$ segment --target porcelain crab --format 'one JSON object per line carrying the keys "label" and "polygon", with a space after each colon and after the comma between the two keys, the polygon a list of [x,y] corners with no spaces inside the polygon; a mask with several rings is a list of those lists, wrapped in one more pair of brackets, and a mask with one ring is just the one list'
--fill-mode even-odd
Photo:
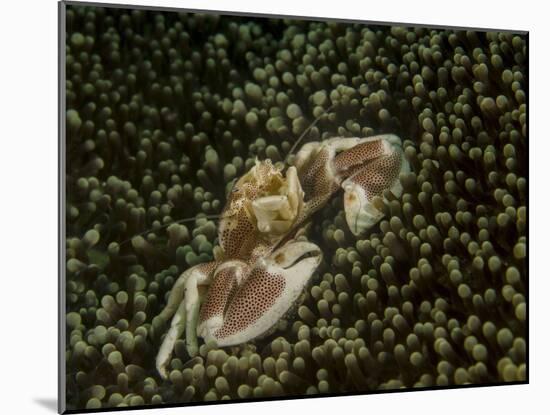
{"label": "porcelain crab", "polygon": [[322,259],[321,249],[314,243],[296,239],[297,232],[313,214],[323,206],[341,187],[344,191],[344,205],[346,220],[352,233],[358,235],[377,223],[383,215],[372,200],[388,189],[398,198],[401,194],[400,173],[409,171],[409,166],[403,155],[401,141],[396,135],[379,135],[366,138],[336,138],[304,144],[297,153],[292,166],[274,166],[270,160],[257,161],[254,167],[237,181],[227,199],[218,227],[219,252],[213,261],[197,265],[183,272],[174,285],[168,297],[167,305],[159,315],[166,321],[171,318],[171,325],[163,340],[156,359],[156,366],[161,377],[166,378],[168,365],[177,339],[185,332],[186,348],[191,357],[198,353],[198,335],[207,342],[213,341],[220,347],[239,345],[263,336],[271,332],[282,317],[294,306]]}

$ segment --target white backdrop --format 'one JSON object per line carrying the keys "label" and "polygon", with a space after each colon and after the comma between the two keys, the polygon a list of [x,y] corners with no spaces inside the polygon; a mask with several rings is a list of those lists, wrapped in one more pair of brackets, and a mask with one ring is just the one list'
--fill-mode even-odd
{"label": "white backdrop", "polygon": [[[0,409],[1,413],[50,414],[55,413],[57,384],[57,66],[57,5],[55,0],[12,0],[3,2],[0,14],[0,225],[0,386],[1,390]],[[178,413],[213,414],[223,411],[224,415],[292,413],[330,414],[339,411],[369,413],[443,414],[448,415],[488,411],[501,414],[516,414],[534,409],[538,404],[548,406],[549,380],[548,324],[549,280],[545,248],[549,245],[545,238],[549,234],[546,200],[549,139],[547,126],[550,92],[548,87],[549,59],[549,13],[534,2],[461,0],[452,2],[399,0],[376,2],[341,0],[335,2],[280,0],[269,2],[246,0],[155,0],[151,1],[127,0],[134,4],[311,16],[526,30],[530,30],[530,210],[530,385],[347,397],[201,407],[177,408],[136,413],[174,414]],[[127,3],[114,0],[110,3]]]}

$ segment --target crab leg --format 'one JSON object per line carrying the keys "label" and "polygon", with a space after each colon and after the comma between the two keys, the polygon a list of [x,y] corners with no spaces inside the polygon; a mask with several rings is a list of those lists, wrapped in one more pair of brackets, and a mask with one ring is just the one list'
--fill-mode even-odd
{"label": "crab leg", "polygon": [[168,332],[164,338],[156,358],[156,367],[161,377],[165,380],[168,376],[167,367],[169,363],[175,343],[183,333],[185,328],[186,310],[185,302],[181,302],[171,322],[171,326]]}
{"label": "crab leg", "polygon": [[198,264],[182,273],[173,286],[169,295],[166,307],[160,312],[159,316],[165,320],[167,320],[174,315],[179,305],[183,299],[185,291],[186,283],[189,277],[194,274],[197,274],[199,278],[202,276],[208,276],[213,272],[218,264],[217,260],[205,263]]}
{"label": "crab leg", "polygon": [[187,270],[178,278],[171,291],[166,306],[160,314],[160,317],[166,320],[173,316],[170,329],[164,338],[156,358],[156,368],[163,379],[168,376],[167,369],[175,344],[184,331],[186,331],[186,343],[188,351],[195,352],[192,356],[198,352],[196,327],[200,302],[198,292],[198,285],[208,285],[212,274],[217,265],[216,261],[197,265]]}
{"label": "crab leg", "polygon": [[209,283],[209,276],[205,276],[197,273],[192,273],[186,282],[185,287],[185,301],[184,299],[186,318],[186,325],[185,329],[186,333],[186,347],[190,356],[193,357],[198,353],[197,328],[197,323],[200,307],[200,301],[198,287],[199,284],[203,285]]}

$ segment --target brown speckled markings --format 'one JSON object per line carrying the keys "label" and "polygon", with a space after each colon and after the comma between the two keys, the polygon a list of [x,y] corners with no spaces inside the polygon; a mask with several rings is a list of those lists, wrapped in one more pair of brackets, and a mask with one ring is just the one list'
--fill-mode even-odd
{"label": "brown speckled markings", "polygon": [[237,276],[238,268],[233,266],[222,269],[221,271],[217,272],[213,281],[209,288],[208,294],[205,301],[201,307],[199,321],[205,321],[212,317],[218,315],[222,317],[228,301],[232,297],[237,287]]}
{"label": "brown speckled markings", "polygon": [[215,334],[218,339],[222,339],[235,334],[245,329],[256,321],[272,306],[283,291],[286,283],[283,275],[270,273],[264,270],[258,268],[253,270],[250,276],[240,286],[227,310],[224,323],[220,329]]}
{"label": "brown speckled markings", "polygon": [[339,184],[335,182],[330,165],[330,154],[328,148],[322,148],[317,154],[313,160],[306,169],[307,173],[300,178],[304,195],[305,206],[302,212],[299,213],[296,222],[300,223],[325,204],[332,194],[338,190]]}
{"label": "brown speckled markings", "polygon": [[225,256],[231,258],[241,258],[242,254],[245,250],[255,238],[255,227],[248,214],[250,208],[249,203],[258,197],[258,187],[253,183],[246,182],[235,188],[228,198],[226,208],[222,213],[223,220],[220,222],[219,231],[219,240],[224,252]]}
{"label": "brown speckled markings", "polygon": [[355,168],[364,166],[370,160],[383,156],[385,152],[385,141],[381,139],[377,140],[369,141],[358,145],[348,150],[341,152],[335,156],[333,164],[336,174],[341,174],[347,177],[351,173],[350,170],[354,170]]}
{"label": "brown speckled markings", "polygon": [[204,274],[207,275],[211,274],[216,268],[219,265],[219,261],[212,261],[201,264],[200,263],[197,267],[198,270]]}
{"label": "brown speckled markings", "polygon": [[326,148],[322,148],[317,154],[306,170],[307,172],[304,176],[300,178],[305,195],[305,200],[306,202],[317,195],[323,195],[330,191],[333,179],[327,176],[328,169],[327,168],[329,161],[330,154]]}
{"label": "brown speckled markings", "polygon": [[390,188],[396,179],[398,178],[401,166],[401,154],[395,150],[389,155],[380,157],[367,164],[349,179],[363,188],[366,196],[369,201],[372,197],[382,195],[384,190]]}
{"label": "brown speckled markings", "polygon": [[258,245],[260,236],[256,227],[256,222],[251,205],[253,201],[260,197],[274,193],[281,185],[283,178],[279,170],[274,167],[269,159],[255,165],[253,170],[239,180],[228,197],[226,207],[221,215],[223,219],[220,223],[218,231],[219,240],[226,257],[241,259],[249,262],[252,250]]}
{"label": "brown speckled markings", "polygon": [[250,245],[253,245],[256,238],[255,226],[246,215],[243,208],[238,214],[231,218],[225,220],[228,221],[224,224],[223,229],[220,225],[220,239],[225,256],[229,258],[239,258],[247,260],[249,258],[242,258],[243,254],[249,252]]}

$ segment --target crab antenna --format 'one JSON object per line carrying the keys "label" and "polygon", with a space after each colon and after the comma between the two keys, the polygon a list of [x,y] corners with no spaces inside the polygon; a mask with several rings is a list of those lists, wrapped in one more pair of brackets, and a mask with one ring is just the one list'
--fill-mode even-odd
{"label": "crab antenna", "polygon": [[324,115],[331,110],[334,106],[334,104],[331,104],[328,108],[324,109],[324,111],[309,125],[295,142],[287,154],[286,158],[285,156],[284,164],[287,164],[288,160],[288,159],[293,153],[296,148],[300,143],[305,136],[317,123],[321,118]]}
{"label": "crab antenna", "polygon": [[[166,228],[173,224],[189,222],[194,221],[201,219],[221,219],[233,216],[234,215],[229,215],[223,216],[220,214],[213,215],[207,215],[199,217],[194,217],[186,218],[171,222],[160,226],[159,228],[155,229],[155,231],[161,229]],[[131,241],[134,237],[141,236],[150,232],[154,229],[150,228],[140,233],[136,234],[130,238],[123,241],[118,245],[120,246]]]}

